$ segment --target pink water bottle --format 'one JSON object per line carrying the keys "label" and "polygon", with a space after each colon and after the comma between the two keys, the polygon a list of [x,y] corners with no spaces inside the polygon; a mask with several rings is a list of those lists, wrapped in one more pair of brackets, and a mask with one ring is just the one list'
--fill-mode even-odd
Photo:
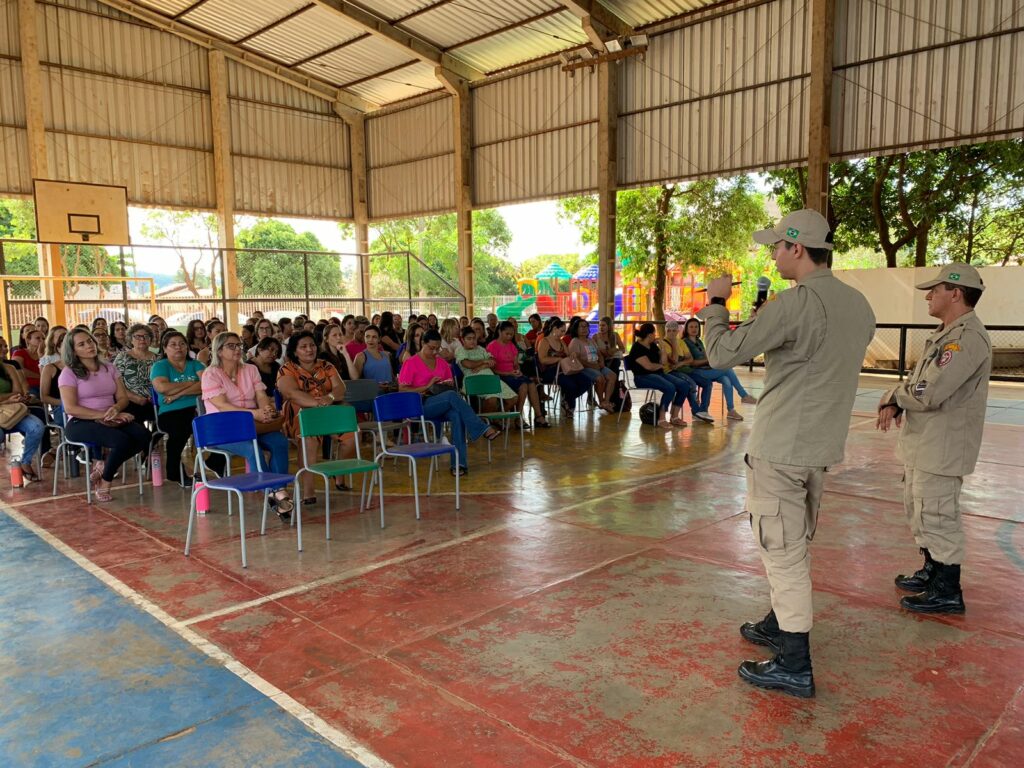
{"label": "pink water bottle", "polygon": [[197,480],[196,508],[198,513],[204,515],[208,512],[210,503],[208,490],[204,484],[198,482],[198,477]]}
{"label": "pink water bottle", "polygon": [[12,487],[18,488],[23,486],[23,472],[21,466],[15,462],[11,462],[10,467],[10,480]]}
{"label": "pink water bottle", "polygon": [[154,450],[151,455],[151,472],[152,482],[154,487],[162,487],[164,480],[162,469],[162,459],[159,450]]}

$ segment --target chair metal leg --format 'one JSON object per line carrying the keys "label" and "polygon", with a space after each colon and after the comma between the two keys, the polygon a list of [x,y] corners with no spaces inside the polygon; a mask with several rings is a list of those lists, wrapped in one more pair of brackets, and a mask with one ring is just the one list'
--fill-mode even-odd
{"label": "chair metal leg", "polygon": [[420,509],[418,493],[418,474],[416,470],[416,464],[415,459],[410,458],[410,463],[412,470],[416,518],[418,521],[420,518]]}
{"label": "chair metal leg", "polygon": [[[383,529],[385,524],[384,521],[384,505],[383,482],[383,478],[382,469],[378,469],[376,473],[378,476],[378,486],[380,509],[381,528]],[[372,485],[373,481],[371,477],[371,492],[372,490]]]}
{"label": "chair metal leg", "polygon": [[460,509],[460,473],[456,471],[455,476],[455,494],[456,502],[455,507],[457,511]]}
{"label": "chair metal leg", "polygon": [[246,544],[246,539],[244,515],[244,500],[240,492],[238,493],[239,507],[239,515],[240,531],[241,549],[242,567],[247,569]]}
{"label": "chair metal leg", "polygon": [[524,426],[522,420],[520,420],[519,429],[520,433],[521,445],[521,459],[525,459],[525,439]]}
{"label": "chair metal leg", "polygon": [[261,527],[260,534],[261,536],[265,535],[266,527],[267,514],[269,506],[269,490],[264,490],[264,496]]}
{"label": "chair metal leg", "polygon": [[326,539],[330,541],[330,521],[331,487],[330,489],[331,483],[330,478],[324,477],[325,487],[325,502],[326,524]]}
{"label": "chair metal leg", "polygon": [[196,503],[199,490],[193,487],[190,500],[190,507],[186,539],[184,552],[185,556],[189,556],[193,526],[196,513]]}
{"label": "chair metal leg", "polygon": [[435,469],[437,465],[437,457],[431,457],[428,467],[428,482],[426,495],[429,497],[431,495],[432,485],[432,479]]}

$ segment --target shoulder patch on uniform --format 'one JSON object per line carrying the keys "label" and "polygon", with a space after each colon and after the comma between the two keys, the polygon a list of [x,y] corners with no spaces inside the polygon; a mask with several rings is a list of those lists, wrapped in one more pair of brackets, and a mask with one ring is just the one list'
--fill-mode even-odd
{"label": "shoulder patch on uniform", "polygon": [[958,352],[962,350],[959,344],[955,342],[950,342],[945,344],[942,348],[943,352],[949,351],[952,352]]}
{"label": "shoulder patch on uniform", "polygon": [[929,384],[925,381],[921,381],[914,385],[914,394],[918,396],[922,395],[926,389]]}
{"label": "shoulder patch on uniform", "polygon": [[937,362],[938,367],[943,367],[953,360],[954,352],[952,349],[944,348]]}

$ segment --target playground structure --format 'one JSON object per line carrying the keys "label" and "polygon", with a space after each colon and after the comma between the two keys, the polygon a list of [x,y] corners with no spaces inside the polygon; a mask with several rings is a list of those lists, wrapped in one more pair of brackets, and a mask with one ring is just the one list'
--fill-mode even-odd
{"label": "playground structure", "polygon": [[[560,265],[556,263],[549,265],[533,277],[522,277],[517,282],[517,300],[496,307],[495,312],[500,320],[513,318],[521,320],[536,312],[545,318],[555,315],[562,317],[582,316],[592,323],[608,313],[616,320],[626,322],[646,320],[653,316],[654,288],[639,280],[624,280],[621,269],[616,271],[614,311],[610,313],[600,307],[598,300],[598,268],[597,264],[587,265],[572,275]],[[706,303],[706,294],[703,290],[706,277],[704,269],[686,272],[674,266],[667,273],[664,311],[666,319],[684,320],[696,314]],[[726,303],[731,312],[739,312],[740,297],[737,291]]]}

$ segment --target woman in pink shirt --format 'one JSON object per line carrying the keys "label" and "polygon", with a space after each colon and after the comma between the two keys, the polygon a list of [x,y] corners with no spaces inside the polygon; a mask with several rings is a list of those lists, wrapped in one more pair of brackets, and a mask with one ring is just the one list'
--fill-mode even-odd
{"label": "woman in pink shirt", "polygon": [[[244,351],[239,335],[229,332],[221,332],[212,340],[210,365],[202,375],[202,397],[207,413],[242,411],[251,413],[258,427],[268,430],[257,434],[257,443],[260,451],[270,455],[269,468],[264,460],[260,462],[263,470],[287,475],[289,460],[289,442],[280,429],[282,419],[266,392],[266,388],[255,366],[243,364]],[[270,499],[282,519],[288,520],[295,505],[283,487],[271,495]],[[220,449],[247,459],[255,472],[257,464],[250,441],[219,445]]]}
{"label": "woman in pink shirt", "polygon": [[515,327],[510,321],[503,321],[498,327],[498,337],[487,345],[486,350],[495,360],[495,373],[518,395],[517,408],[521,413],[526,400],[528,397],[535,415],[534,427],[549,427],[550,425],[542,413],[536,384],[520,370],[518,362],[520,351],[513,341]]}
{"label": "woman in pink shirt", "polygon": [[452,425],[452,442],[458,453],[458,460],[452,457],[451,474],[465,475],[468,470],[468,457],[466,439],[475,440],[482,436],[493,441],[501,431],[483,421],[455,391],[453,375],[448,363],[438,356],[441,343],[440,335],[435,331],[428,331],[423,334],[421,347],[418,353],[408,358],[402,366],[398,379],[401,391],[417,392],[425,396],[423,407],[425,417],[437,424],[446,420]]}
{"label": "woman in pink shirt", "polygon": [[91,334],[83,329],[76,329],[67,334],[62,345],[62,356],[65,366],[57,379],[64,411],[69,418],[66,429],[67,437],[77,442],[91,443],[108,449],[105,462],[94,461],[91,478],[97,483],[95,497],[99,502],[111,501],[110,484],[122,464],[133,456],[149,449],[151,434],[125,410],[130,402],[119,372],[113,365],[100,359],[97,345]]}

